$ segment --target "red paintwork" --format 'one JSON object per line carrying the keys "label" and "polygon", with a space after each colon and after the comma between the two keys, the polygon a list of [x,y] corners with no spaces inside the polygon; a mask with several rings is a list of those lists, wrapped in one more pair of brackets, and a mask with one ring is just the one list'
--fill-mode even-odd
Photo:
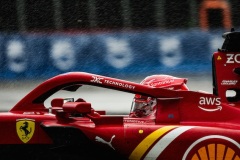
{"label": "red paintwork", "polygon": [[[228,61],[226,53],[220,51],[213,54],[214,68],[216,74],[214,77],[218,93],[212,94],[203,92],[189,91],[177,91],[160,88],[156,88],[132,82],[83,72],[73,72],[59,75],[44,82],[38,86],[14,106],[9,112],[0,114],[0,124],[1,128],[0,137],[0,144],[51,144],[56,143],[45,129],[60,128],[67,129],[68,127],[76,129],[82,132],[86,137],[97,145],[109,148],[116,151],[128,159],[196,159],[202,159],[219,157],[223,159],[240,159],[240,107],[238,99],[230,102],[226,97],[226,90],[232,89],[235,90],[240,89],[239,81],[240,77],[235,73],[232,70],[238,67],[239,63],[225,63]],[[44,101],[58,90],[74,85],[91,85],[137,94],[153,97],[157,97],[157,107],[156,116],[149,118],[132,118],[127,115],[103,115],[104,111],[98,112],[90,108],[90,102],[82,102],[84,101],[62,103],[61,98],[53,100],[52,105],[54,105],[51,112],[44,105]],[[16,125],[17,119],[27,119],[34,120],[35,124],[35,131],[33,135],[28,137],[30,141],[24,142],[18,137],[17,130],[21,133],[20,137],[25,133]],[[73,116],[76,114],[81,114],[81,116]],[[232,53],[231,54],[236,55],[239,53]],[[30,130],[31,126],[26,129]],[[20,127],[25,125],[21,124]]]}

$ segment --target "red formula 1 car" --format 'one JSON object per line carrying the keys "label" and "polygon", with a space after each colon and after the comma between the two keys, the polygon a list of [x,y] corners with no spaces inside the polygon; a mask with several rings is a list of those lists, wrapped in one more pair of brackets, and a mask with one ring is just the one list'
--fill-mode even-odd
{"label": "red formula 1 car", "polygon": [[[221,49],[213,54],[213,94],[204,92],[190,91],[186,85],[186,79],[163,75],[155,75],[145,78],[140,84],[132,82],[98,75],[80,72],[75,72],[63,74],[52,78],[44,82],[34,89],[19,102],[8,112],[0,114],[0,124],[1,128],[0,135],[0,159],[20,159],[18,158],[35,159],[126,159],[136,160],[140,159],[185,160],[211,160],[209,159],[240,160],[240,83],[240,32],[230,32],[224,34],[225,41]],[[89,85],[117,90],[124,92],[132,93],[134,97],[131,112],[127,115],[109,115],[102,111],[95,110],[91,103],[79,97],[78,99],[68,98],[53,98],[49,109],[44,102],[52,95],[60,90],[75,91],[84,85]],[[235,95],[228,95],[229,92]]]}

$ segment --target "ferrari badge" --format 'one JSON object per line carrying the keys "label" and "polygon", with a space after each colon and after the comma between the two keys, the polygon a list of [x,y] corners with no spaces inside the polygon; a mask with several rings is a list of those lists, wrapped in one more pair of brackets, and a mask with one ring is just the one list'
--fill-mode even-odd
{"label": "ferrari badge", "polygon": [[18,119],[16,123],[16,129],[18,136],[23,143],[27,143],[32,137],[34,133],[35,129],[35,121],[32,119]]}

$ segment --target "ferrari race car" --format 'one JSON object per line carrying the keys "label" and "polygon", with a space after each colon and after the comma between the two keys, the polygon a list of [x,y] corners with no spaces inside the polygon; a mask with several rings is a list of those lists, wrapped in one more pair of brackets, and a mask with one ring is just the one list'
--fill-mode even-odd
{"label": "ferrari race car", "polygon": [[[56,76],[42,83],[34,89],[21,100],[8,112],[0,113],[0,159],[121,159],[125,159],[136,160],[140,159],[183,160],[214,160],[218,159],[231,160],[240,160],[240,58],[240,32],[231,31],[224,34],[225,41],[221,49],[214,53],[212,61],[213,73],[213,94],[200,91],[190,91],[186,84],[186,79],[165,75],[155,75],[147,77],[140,83],[132,82],[89,73],[79,72],[72,72]],[[130,113],[126,115],[110,115],[103,111],[95,110],[91,103],[80,97],[76,99],[61,97],[51,99],[51,106],[46,106],[45,101],[49,99],[52,95],[61,90],[71,91],[75,91],[86,85],[88,85],[116,90],[133,94],[133,101]],[[235,93],[232,95],[227,95],[229,91]]]}

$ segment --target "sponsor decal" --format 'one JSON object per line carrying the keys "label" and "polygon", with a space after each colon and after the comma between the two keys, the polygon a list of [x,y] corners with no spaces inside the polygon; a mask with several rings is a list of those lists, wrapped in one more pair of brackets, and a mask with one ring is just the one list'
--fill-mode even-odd
{"label": "sponsor decal", "polygon": [[220,55],[219,57],[218,55],[217,60],[221,60],[222,59]]}
{"label": "sponsor decal", "polygon": [[235,84],[239,81],[237,80],[222,80],[221,85],[237,85]]}
{"label": "sponsor decal", "polygon": [[89,82],[92,82],[102,84],[101,80],[105,78],[95,76],[91,76],[94,78]]}
{"label": "sponsor decal", "polygon": [[125,88],[134,89],[135,89],[135,86],[120,82],[110,80],[106,80],[105,78],[104,83],[117,86]]}
{"label": "sponsor decal", "polygon": [[[221,99],[220,98],[210,97],[200,97],[199,101],[199,105],[198,107],[202,110],[209,112],[210,112],[219,111],[217,110],[221,111],[222,109],[221,103]],[[216,108],[206,108],[206,106],[213,106]]]}
{"label": "sponsor decal", "polygon": [[108,143],[107,141],[106,141],[102,138],[98,136],[95,137],[95,141],[100,142],[104,144],[106,144],[111,147],[111,148],[115,150],[115,149],[112,145],[112,141],[114,137],[115,139],[115,135],[113,135]]}
{"label": "sponsor decal", "polygon": [[240,56],[239,58],[240,54],[226,54],[227,58],[226,64],[227,63],[240,63]]}
{"label": "sponsor decal", "polygon": [[[174,79],[172,79],[163,81],[157,82],[154,83],[153,81],[152,83],[150,81],[149,85],[154,87],[160,85],[170,84],[174,82]],[[153,79],[154,82],[155,79]]]}
{"label": "sponsor decal", "polygon": [[90,80],[90,82],[99,83],[99,84],[103,84],[103,83],[112,85],[124,88],[126,88],[134,90],[136,88],[134,87],[136,86],[132,85],[126,83],[115,81],[102,78],[103,77],[92,76],[93,78],[94,79]]}
{"label": "sponsor decal", "polygon": [[198,106],[199,108],[205,111],[209,112],[213,112],[219,110],[221,111],[222,110],[222,106],[217,106],[216,108],[212,109],[202,108],[204,107]]}
{"label": "sponsor decal", "polygon": [[[189,147],[184,154],[182,160],[191,159],[199,159],[195,157],[207,157],[202,159],[207,159],[209,153],[213,159],[232,159],[234,158],[233,156],[235,155],[235,159],[239,159],[239,154],[240,144],[236,141],[228,137],[220,135],[210,135],[201,138],[197,140],[189,146]],[[235,146],[236,146],[237,150],[234,151],[231,147],[222,144],[218,144],[212,143],[206,146],[202,146],[193,156],[192,158],[188,157],[191,150],[200,143],[207,140],[211,140],[212,139],[221,139],[229,142]],[[208,151],[205,150],[207,149]],[[206,144],[205,142],[204,144]],[[226,147],[226,151],[225,149]],[[225,158],[224,157],[225,155]]]}
{"label": "sponsor decal", "polygon": [[151,123],[154,121],[152,120],[140,120],[128,119],[124,119],[124,123],[141,123],[142,124],[147,123]]}
{"label": "sponsor decal", "polygon": [[40,115],[42,113],[38,112],[23,112],[24,115],[30,115],[35,114]]}
{"label": "sponsor decal", "polygon": [[26,143],[33,137],[35,129],[35,120],[31,119],[17,119],[16,122],[16,128],[17,134],[20,139],[23,143]]}
{"label": "sponsor decal", "polygon": [[24,115],[28,115],[35,114],[35,112],[23,112]]}

